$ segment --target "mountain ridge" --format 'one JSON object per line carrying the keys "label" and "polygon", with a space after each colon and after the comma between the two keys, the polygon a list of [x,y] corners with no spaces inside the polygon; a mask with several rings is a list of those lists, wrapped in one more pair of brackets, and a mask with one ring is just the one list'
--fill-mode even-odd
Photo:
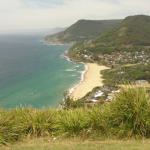
{"label": "mountain ridge", "polygon": [[139,63],[148,64],[150,61],[150,16],[144,15],[136,15],[134,16],[129,16],[124,19],[119,25],[108,31],[104,32],[98,37],[94,39],[82,42],[79,42],[73,45],[68,52],[69,57],[77,61],[91,62],[95,62],[106,65],[110,66],[114,66],[121,65],[129,63],[132,64]]}
{"label": "mountain ridge", "polygon": [[150,45],[150,16],[144,15],[136,15],[134,16],[129,16],[124,19],[120,24],[120,25],[109,32],[99,37],[96,41],[99,42],[107,42],[108,45],[108,42],[111,42],[112,45],[118,44],[119,45]]}
{"label": "mountain ridge", "polygon": [[142,47],[150,46],[150,16],[142,15],[136,15],[134,16],[129,16],[124,19],[120,24],[109,31],[105,32],[101,35],[95,39],[94,39],[91,41],[78,43],[71,48],[72,49],[84,49],[92,51],[99,52],[104,52],[119,50],[124,50],[124,48],[131,48],[135,46],[144,46]]}
{"label": "mountain ridge", "polygon": [[65,43],[76,42],[80,41],[89,40],[97,37],[104,32],[109,30],[118,25],[121,21],[121,19],[111,20],[90,20],[82,19],[80,20],[79,20],[66,29],[65,31],[57,33],[58,34],[50,35],[46,36],[45,39],[48,42],[55,43]]}

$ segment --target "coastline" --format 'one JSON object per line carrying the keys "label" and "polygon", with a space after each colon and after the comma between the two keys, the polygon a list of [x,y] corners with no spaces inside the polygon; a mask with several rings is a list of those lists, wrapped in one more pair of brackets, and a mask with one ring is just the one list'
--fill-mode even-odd
{"label": "coastline", "polygon": [[79,85],[84,81],[84,77],[86,72],[88,68],[88,67],[85,63],[81,63],[84,65],[84,70],[81,72],[80,81],[73,86],[69,89],[69,95],[71,98],[73,93]]}
{"label": "coastline", "polygon": [[58,46],[67,45],[66,43],[56,42],[52,42],[44,40],[46,39],[43,40],[42,38],[41,42],[47,45],[57,46],[58,44]]}
{"label": "coastline", "polygon": [[[82,71],[80,81],[72,87],[69,89],[68,90],[68,96],[70,96],[73,100],[77,100],[85,96],[88,92],[92,91],[92,89],[99,86],[103,86],[103,78],[101,73],[100,73],[102,70],[109,69],[109,68],[105,66],[101,66],[95,63],[91,63],[77,62],[84,65],[85,69]],[[66,60],[70,62],[74,62],[75,61],[71,59],[68,55],[68,51],[69,50],[65,51],[64,55],[63,55]],[[46,43],[49,45],[66,45],[61,43],[58,43],[60,44],[52,43]]]}
{"label": "coastline", "polygon": [[103,78],[101,73],[100,73],[102,70],[109,69],[108,67],[104,66],[99,66],[98,64],[94,63],[82,63],[85,65],[85,69],[82,73],[81,75],[81,79],[79,83],[77,84],[69,90],[69,96],[75,100],[79,99],[83,97],[94,88],[98,86],[103,86]]}
{"label": "coastline", "polygon": [[73,42],[68,42],[70,43],[61,41],[57,41],[45,40],[45,39],[42,41],[48,45],[55,45],[53,46],[57,45],[60,46],[65,45],[69,45],[71,46],[75,43]]}

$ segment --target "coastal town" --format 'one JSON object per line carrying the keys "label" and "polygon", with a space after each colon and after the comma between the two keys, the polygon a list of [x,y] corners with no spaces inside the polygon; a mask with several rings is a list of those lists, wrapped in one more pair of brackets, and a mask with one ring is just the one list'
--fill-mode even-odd
{"label": "coastal town", "polygon": [[95,54],[93,53],[88,50],[84,49],[85,50],[81,50],[77,48],[76,49],[76,58],[79,59],[79,58],[84,60],[86,63],[86,61],[93,62],[99,62],[97,63],[102,64],[110,67],[112,66],[116,66],[126,64],[130,64],[141,63],[146,64],[150,63],[150,54],[149,49],[147,49],[140,51],[117,51],[113,52],[110,54],[99,54],[101,53]]}

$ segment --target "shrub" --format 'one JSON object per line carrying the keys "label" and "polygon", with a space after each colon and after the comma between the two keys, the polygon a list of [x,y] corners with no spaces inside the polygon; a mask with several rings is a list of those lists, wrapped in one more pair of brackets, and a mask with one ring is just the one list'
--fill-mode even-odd
{"label": "shrub", "polygon": [[19,115],[18,118],[23,129],[25,135],[31,136],[35,136],[37,137],[41,136],[52,135],[53,131],[54,131],[55,115],[53,111],[54,110],[45,110],[29,109],[23,109],[22,111],[18,110]]}
{"label": "shrub", "polygon": [[1,110],[0,115],[0,144],[5,144],[14,142],[20,139],[22,131],[21,127],[19,126],[20,125],[15,123],[15,118],[14,114],[12,114],[8,112],[2,112]]}
{"label": "shrub", "polygon": [[23,137],[28,136],[33,136],[37,137],[42,136],[52,135],[54,131],[54,127],[56,116],[55,118],[56,114],[53,110],[39,110],[31,108],[18,108],[13,110],[1,111],[0,114],[0,144],[5,144],[17,141],[18,140]]}
{"label": "shrub", "polygon": [[84,101],[82,99],[78,100],[74,100],[69,96],[66,94],[64,95],[65,99],[64,97],[64,103],[62,104],[63,108],[64,109],[68,109],[66,110],[78,108],[80,107],[83,107],[84,105]]}
{"label": "shrub", "polygon": [[99,107],[95,107],[90,111],[89,112],[89,127],[91,128],[92,132],[95,131],[97,132],[94,132],[102,135],[108,135],[108,129],[109,131],[108,125],[108,121],[109,109],[109,105],[105,105],[100,107],[98,106]]}
{"label": "shrub", "polygon": [[110,118],[109,117],[111,127],[115,127],[116,133],[125,136],[134,136],[132,135],[141,136],[149,136],[150,134],[150,117],[149,119],[150,113],[150,97],[144,88],[135,87],[129,86],[131,87],[124,88],[116,97],[113,103],[110,104],[111,109]]}
{"label": "shrub", "polygon": [[81,132],[81,131],[85,130],[88,126],[88,119],[86,111],[82,109],[74,109],[76,110],[61,111],[58,118],[58,127],[60,132],[65,134],[73,136],[75,135],[79,135]]}

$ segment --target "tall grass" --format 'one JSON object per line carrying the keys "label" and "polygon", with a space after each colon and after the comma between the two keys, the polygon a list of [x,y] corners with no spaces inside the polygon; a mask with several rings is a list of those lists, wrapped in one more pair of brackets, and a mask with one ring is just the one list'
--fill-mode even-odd
{"label": "tall grass", "polygon": [[20,124],[16,124],[16,120],[14,114],[12,114],[9,112],[3,111],[5,112],[1,112],[0,115],[0,144],[5,144],[17,141],[21,136],[22,131],[22,127],[21,129]]}
{"label": "tall grass", "polygon": [[94,136],[110,137],[114,136],[118,138],[123,137],[150,137],[150,97],[144,88],[133,87],[129,87],[121,90],[121,91],[115,98],[112,103],[101,105],[103,106],[98,106],[91,108],[81,108],[65,110],[61,110],[25,108],[20,108],[9,110],[0,109],[0,144],[5,144],[14,142],[26,137],[30,136],[34,137],[53,136],[82,136],[86,137],[96,135]]}
{"label": "tall grass", "polygon": [[[137,88],[131,86],[126,88],[125,88],[117,95],[115,99],[110,105],[111,105],[110,122],[110,126],[115,128],[115,131],[125,136],[139,135],[140,136],[149,136],[150,134],[150,97],[146,91],[146,89],[138,87],[135,87]],[[117,127],[117,131],[116,129]]]}
{"label": "tall grass", "polygon": [[94,133],[94,134],[96,133],[98,135],[103,135],[107,136],[108,134],[109,127],[108,126],[109,113],[110,113],[109,105],[105,105],[100,107],[98,106],[99,107],[95,107],[89,111],[89,126],[91,130],[91,133],[95,132]]}
{"label": "tall grass", "polygon": [[54,125],[55,121],[54,116],[54,112],[50,110],[46,110],[40,111],[35,109],[31,110],[32,109],[28,110],[27,109],[22,111],[21,112],[21,116],[20,121],[21,119],[22,126],[24,129],[24,133],[29,136],[35,136],[37,137],[42,136],[51,135],[54,129]]}
{"label": "tall grass", "polygon": [[88,125],[88,118],[86,110],[82,109],[77,109],[75,110],[69,110],[61,111],[58,118],[58,128],[60,132],[61,133],[72,136],[78,135],[83,131],[87,129]]}
{"label": "tall grass", "polygon": [[39,110],[31,108],[16,108],[18,109],[10,110],[6,110],[0,113],[0,143],[3,144],[7,144],[7,143],[16,141],[23,137],[29,136],[33,136],[35,137],[52,135],[54,131],[55,116],[53,110]]}

